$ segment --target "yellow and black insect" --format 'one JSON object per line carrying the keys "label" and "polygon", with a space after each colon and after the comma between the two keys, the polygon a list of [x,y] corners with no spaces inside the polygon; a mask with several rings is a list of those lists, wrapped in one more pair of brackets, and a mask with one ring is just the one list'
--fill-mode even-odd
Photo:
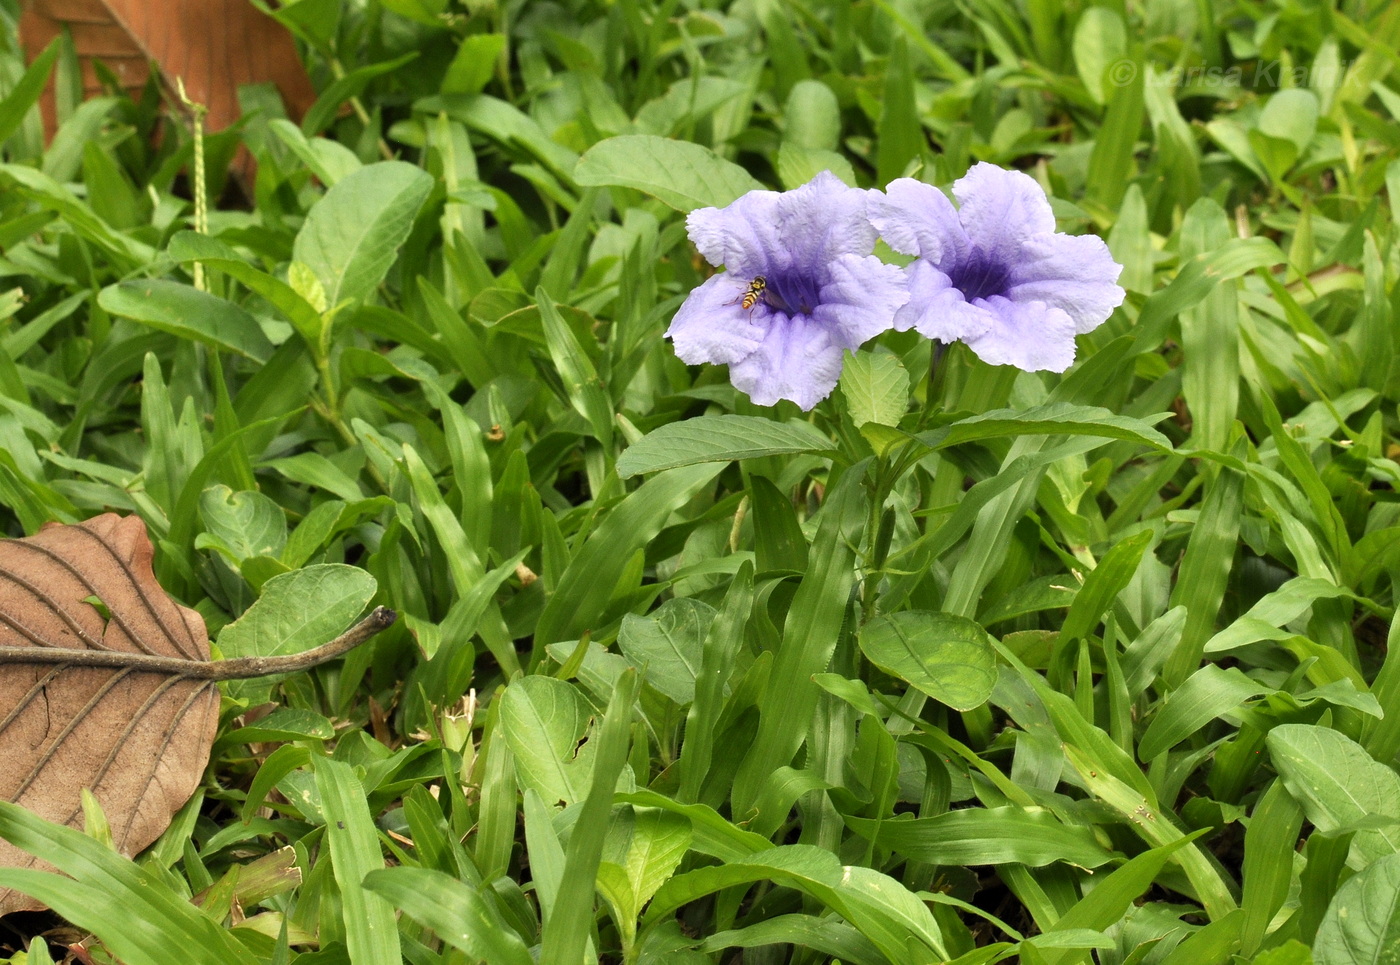
{"label": "yellow and black insect", "polygon": [[741,308],[746,311],[752,309],[762,298],[767,286],[765,276],[755,276],[749,284],[740,301]]}

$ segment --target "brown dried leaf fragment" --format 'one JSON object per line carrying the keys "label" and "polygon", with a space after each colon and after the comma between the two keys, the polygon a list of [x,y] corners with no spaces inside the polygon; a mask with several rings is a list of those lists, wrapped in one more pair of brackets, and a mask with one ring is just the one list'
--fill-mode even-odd
{"label": "brown dried leaf fragment", "polygon": [[[0,671],[0,799],[15,802],[55,823],[82,826],[81,790],[90,787],[105,810],[117,849],[131,857],[154,841],[197,787],[209,757],[218,722],[219,694],[214,680],[208,678],[209,643],[202,617],[168,597],[152,575],[152,547],[141,519],[107,514],[76,525],[52,525],[31,538],[0,541],[0,647],[36,650],[34,662],[17,662],[11,653]],[[127,666],[99,667],[49,662],[39,651],[56,649],[165,658],[166,670]],[[50,868],[46,863],[0,840],[0,866]],[[44,906],[21,893],[0,889],[0,914]]]}

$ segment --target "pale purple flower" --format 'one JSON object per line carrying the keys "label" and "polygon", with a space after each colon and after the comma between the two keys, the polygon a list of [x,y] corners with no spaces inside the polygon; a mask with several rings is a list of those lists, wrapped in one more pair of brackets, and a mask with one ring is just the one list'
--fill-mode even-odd
{"label": "pale purple flower", "polygon": [[835,388],[841,371],[844,350],[853,349],[891,326],[895,313],[908,298],[904,271],[871,255],[877,234],[867,216],[867,192],[846,186],[827,171],[805,185],[787,192],[751,191],[724,208],[705,207],[691,212],[687,219],[689,236],[710,264],[727,268],[691,292],[666,331],[679,358],[688,363],[729,364],[731,382],[759,404],[770,405],[786,398],[809,410]]}
{"label": "pale purple flower", "polygon": [[871,191],[870,217],[882,237],[894,250],[919,257],[909,267],[910,300],[896,315],[894,327],[902,331],[912,327],[928,337],[946,342],[962,339],[986,362],[1033,370],[1064,371],[1075,359],[1074,335],[1086,333],[1103,323],[1123,300],[1125,292],[1116,283],[1122,269],[1099,237],[1058,234],[1051,208],[1038,183],[1026,174],[980,162],[952,186],[960,207],[956,208],[939,189],[911,179],[895,179],[884,193]]}

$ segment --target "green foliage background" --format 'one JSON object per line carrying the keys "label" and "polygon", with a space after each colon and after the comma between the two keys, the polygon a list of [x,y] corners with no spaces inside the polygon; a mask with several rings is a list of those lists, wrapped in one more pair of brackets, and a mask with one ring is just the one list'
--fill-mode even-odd
{"label": "green foliage background", "polygon": [[[26,72],[8,3],[0,124],[0,517],[10,536],[112,509],[144,517],[164,587],[203,613],[224,655],[302,648],[333,635],[371,602],[399,610],[401,622],[335,667],[227,690],[225,722],[202,791],[135,865],[101,842],[0,806],[0,834],[47,857],[77,880],[0,871],[96,937],[97,960],[274,963],[970,963],[1393,962],[1400,835],[1400,659],[1387,649],[1400,555],[1396,282],[1400,272],[1400,6],[1380,0],[1149,0],[1139,4],[1011,0],[559,0],[295,0],[273,12],[302,42],[322,98],[299,127],[286,120],[274,92],[248,87],[241,127],[206,137],[208,232],[192,232],[189,130],[164,122],[160,90],[75,103],[76,62],[60,44]],[[862,187],[910,173],[945,186],[979,159],[1027,170],[1048,190],[1063,230],[1100,232],[1122,264],[1127,303],[1079,345],[1079,364],[1062,378],[991,367],[954,345],[929,385],[929,343],[889,332],[849,362],[842,389],[812,415],[752,406],[717,368],[687,369],[660,336],[674,309],[709,270],[687,242],[682,212],[760,187],[793,188],[825,168]],[[32,103],[52,69],[63,126],[45,149]],[[223,174],[240,146],[259,162],[246,206]],[[281,709],[241,730],[240,714],[272,698]],[[42,941],[10,961],[45,961]]]}

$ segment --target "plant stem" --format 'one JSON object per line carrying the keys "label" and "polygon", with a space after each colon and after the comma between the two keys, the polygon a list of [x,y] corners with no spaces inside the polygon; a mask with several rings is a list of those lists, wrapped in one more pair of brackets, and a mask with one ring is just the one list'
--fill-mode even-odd
{"label": "plant stem", "polygon": [[279,656],[258,656],[215,661],[196,661],[178,657],[168,657],[122,651],[80,650],[31,646],[0,646],[0,664],[66,664],[71,666],[128,668],[141,672],[163,673],[190,679],[215,680],[246,679],[276,674],[300,672],[343,655],[393,624],[397,618],[396,611],[380,606],[354,626],[330,642],[298,654]]}

